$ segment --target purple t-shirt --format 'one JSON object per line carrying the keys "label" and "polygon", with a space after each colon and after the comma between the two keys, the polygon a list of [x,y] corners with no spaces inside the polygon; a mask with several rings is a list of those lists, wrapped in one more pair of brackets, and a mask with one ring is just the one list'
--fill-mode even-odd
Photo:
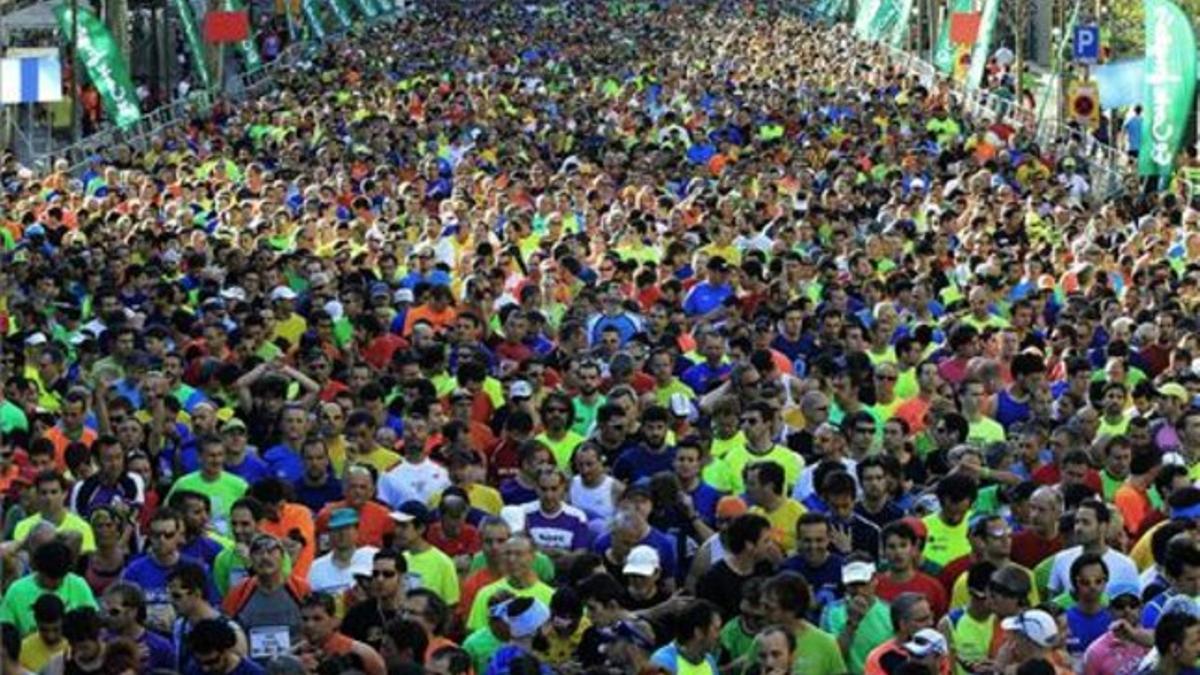
{"label": "purple t-shirt", "polygon": [[546,515],[542,510],[538,501],[524,505],[525,517],[525,530],[539,547],[566,551],[585,548],[590,544],[590,537],[587,516],[583,511],[573,506],[564,504],[558,513],[552,516]]}

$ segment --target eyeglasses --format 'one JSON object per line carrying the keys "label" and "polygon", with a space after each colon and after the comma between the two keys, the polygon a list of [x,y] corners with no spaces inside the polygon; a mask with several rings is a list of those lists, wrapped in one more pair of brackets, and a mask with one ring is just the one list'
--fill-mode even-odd
{"label": "eyeglasses", "polygon": [[1138,608],[1141,604],[1137,599],[1131,598],[1122,598],[1109,603],[1112,610],[1123,611],[1132,610]]}
{"label": "eyeglasses", "polygon": [[761,420],[755,417],[744,417],[740,419],[740,424],[744,426],[756,425],[761,423]]}
{"label": "eyeglasses", "polygon": [[875,377],[876,380],[885,381],[891,381],[893,382],[897,380],[897,377],[894,375],[880,374],[876,374]]}
{"label": "eyeglasses", "polygon": [[855,427],[854,430],[855,433],[864,434],[873,434],[875,431],[874,427],[867,427]]}

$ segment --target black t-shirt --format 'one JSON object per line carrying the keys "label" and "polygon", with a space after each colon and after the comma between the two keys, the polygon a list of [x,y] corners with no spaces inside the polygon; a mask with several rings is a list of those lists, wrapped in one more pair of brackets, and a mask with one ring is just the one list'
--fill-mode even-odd
{"label": "black t-shirt", "polygon": [[756,577],[769,577],[774,570],[768,561],[760,561],[750,575],[742,576],[734,572],[725,560],[721,560],[710,568],[699,580],[696,587],[696,596],[708,600],[720,608],[723,618],[727,620],[737,615],[742,597],[742,586],[750,579]]}
{"label": "black t-shirt", "polygon": [[384,626],[397,615],[396,611],[382,609],[376,599],[370,599],[351,606],[342,622],[341,632],[351,638],[365,643],[378,650],[382,645],[384,634]]}

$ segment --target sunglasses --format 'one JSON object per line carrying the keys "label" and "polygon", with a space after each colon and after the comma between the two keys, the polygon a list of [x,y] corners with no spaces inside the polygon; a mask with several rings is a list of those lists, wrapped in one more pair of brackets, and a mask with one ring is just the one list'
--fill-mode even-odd
{"label": "sunglasses", "polygon": [[1110,607],[1115,610],[1122,611],[1130,610],[1138,608],[1141,604],[1137,599],[1120,599],[1110,603]]}

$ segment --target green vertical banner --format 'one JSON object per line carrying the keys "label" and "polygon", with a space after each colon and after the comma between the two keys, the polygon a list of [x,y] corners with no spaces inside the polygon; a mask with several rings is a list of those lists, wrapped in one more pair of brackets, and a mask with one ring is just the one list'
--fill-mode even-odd
{"label": "green vertical banner", "polygon": [[321,21],[316,0],[301,0],[301,9],[313,38],[322,41],[326,39],[327,33]]}
{"label": "green vertical banner", "polygon": [[[249,73],[262,69],[263,63],[254,39],[253,25],[247,38],[237,43],[238,50],[242,55],[245,71]],[[247,11],[242,0],[224,0],[224,11]],[[285,5],[290,8],[290,0],[286,0]]]}
{"label": "green vertical banner", "polygon": [[1197,57],[1195,35],[1188,16],[1171,0],[1145,0],[1145,17],[1146,52],[1144,62],[1145,74],[1143,88],[1143,138],[1139,153],[1139,176],[1169,176],[1173,173],[1174,160],[1184,137],[1195,93]]}
{"label": "green vertical banner", "polygon": [[349,7],[344,4],[344,0],[328,0],[328,3],[331,8],[334,15],[343,30],[350,30],[352,23]]}
{"label": "green vertical banner", "polygon": [[106,110],[119,128],[126,128],[140,121],[141,114],[137,96],[129,75],[128,68],[107,28],[91,10],[85,7],[79,7],[78,21],[73,21],[72,9],[64,4],[54,10],[64,39],[70,44],[73,24],[78,23],[79,33],[76,40],[78,61],[83,67],[100,96]]}
{"label": "green vertical banner", "polygon": [[875,42],[880,41],[889,31],[896,18],[896,0],[877,0],[874,12],[866,26],[864,36],[869,40]]}
{"label": "green vertical banner", "polygon": [[193,9],[189,0],[171,0],[177,14],[184,35],[193,69],[201,88],[208,91],[212,84],[212,79],[208,69],[207,54],[200,35]]}
{"label": "green vertical banner", "polygon": [[881,0],[860,0],[858,11],[856,15],[853,30],[854,34],[861,38],[867,38],[870,25],[879,7]]}
{"label": "green vertical banner", "polygon": [[951,16],[956,13],[972,12],[973,8],[973,0],[951,0],[950,6],[940,27],[934,54],[934,64],[939,72],[950,76],[954,71],[957,50],[951,39],[950,32]]}
{"label": "green vertical banner", "polygon": [[883,39],[896,48],[901,48],[905,46],[911,20],[913,4],[913,0],[896,0],[897,12],[897,19],[891,29],[890,35],[885,35]]}
{"label": "green vertical banner", "polygon": [[379,13],[372,1],[373,0],[355,0],[355,3],[359,10],[365,18],[371,21],[377,18]]}
{"label": "green vertical banner", "polygon": [[965,84],[968,91],[973,91],[979,88],[983,81],[984,72],[991,50],[991,43],[995,30],[1000,0],[984,0],[980,21],[979,31],[975,43],[972,47],[970,62]]}

